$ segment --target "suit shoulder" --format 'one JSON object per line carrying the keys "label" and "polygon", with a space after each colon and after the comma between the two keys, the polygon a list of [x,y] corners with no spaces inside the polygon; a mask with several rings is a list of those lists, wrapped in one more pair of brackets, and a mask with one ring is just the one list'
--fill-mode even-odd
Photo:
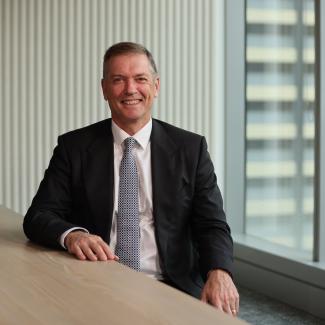
{"label": "suit shoulder", "polygon": [[180,128],[165,122],[158,120],[154,120],[160,127],[164,129],[164,130],[172,139],[182,141],[182,140],[187,141],[201,141],[203,137],[203,136],[193,132]]}
{"label": "suit shoulder", "polygon": [[107,119],[100,121],[90,125],[70,131],[59,136],[59,138],[63,139],[66,142],[77,142],[86,141],[87,143],[87,139],[91,140],[108,132],[110,132],[111,128],[110,127],[110,119]]}

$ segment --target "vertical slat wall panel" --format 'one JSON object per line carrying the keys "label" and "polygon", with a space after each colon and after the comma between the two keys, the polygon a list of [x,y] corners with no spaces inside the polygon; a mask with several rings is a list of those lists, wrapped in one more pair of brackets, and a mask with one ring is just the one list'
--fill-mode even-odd
{"label": "vertical slat wall panel", "polygon": [[[106,48],[117,41],[128,40],[143,43],[154,53],[161,76],[161,93],[155,105],[153,115],[176,125],[206,135],[213,158],[223,162],[223,156],[215,157],[216,147],[222,148],[222,139],[212,138],[222,133],[223,122],[216,124],[222,129],[215,133],[215,111],[223,100],[214,95],[216,80],[223,81],[223,71],[216,71],[214,67],[223,65],[223,48],[215,44],[220,29],[223,33],[223,19],[219,13],[219,22],[214,15],[216,6],[223,8],[223,0],[119,0],[0,0],[0,45],[0,73],[1,77],[0,94],[1,157],[0,162],[0,203],[21,213],[25,213],[46,168],[58,135],[70,130],[106,118],[109,114],[101,95],[100,83],[102,58]],[[218,95],[223,96],[218,90]]]}

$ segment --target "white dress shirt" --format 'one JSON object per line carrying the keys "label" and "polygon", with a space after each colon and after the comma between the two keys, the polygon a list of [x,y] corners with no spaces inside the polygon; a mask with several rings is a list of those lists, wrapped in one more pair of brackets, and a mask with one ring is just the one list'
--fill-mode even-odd
{"label": "white dress shirt", "polygon": [[[140,229],[140,270],[148,275],[157,279],[162,279],[162,277],[154,229],[153,209],[152,198],[152,184],[151,161],[151,153],[150,138],[152,127],[152,120],[150,120],[142,129],[132,136],[137,142],[133,150],[138,172],[139,180],[139,207]],[[114,141],[114,201],[111,232],[110,235],[110,247],[113,252],[115,251],[117,233],[116,232],[117,225],[116,221],[118,209],[119,170],[124,150],[124,140],[131,136],[120,128],[112,121],[112,130]],[[61,235],[60,242],[64,248],[64,240],[67,234],[73,230],[80,229],[87,230],[82,228],[71,228]]]}

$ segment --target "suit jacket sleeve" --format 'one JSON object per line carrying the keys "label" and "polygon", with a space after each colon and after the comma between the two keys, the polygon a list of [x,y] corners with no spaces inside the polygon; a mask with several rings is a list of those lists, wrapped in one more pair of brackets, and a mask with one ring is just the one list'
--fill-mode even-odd
{"label": "suit jacket sleeve", "polygon": [[226,221],[226,217],[223,208],[223,201],[220,191],[218,187],[213,165],[208,152],[205,138],[203,137],[201,141],[200,152],[196,173],[195,192],[193,202],[193,210],[192,219],[193,233],[196,240],[199,253],[199,261],[202,277],[205,282],[207,274],[210,270],[219,268],[223,269],[232,274],[233,252],[233,243],[230,232],[230,229]]}
{"label": "suit jacket sleeve", "polygon": [[49,246],[56,247],[60,247],[59,242],[60,235],[69,228],[76,226],[75,224],[68,221],[71,210],[71,165],[69,161],[68,154],[63,141],[62,137],[58,137],[58,146],[55,149],[48,168],[40,185],[37,193],[32,202],[31,206],[28,210],[25,216],[23,224],[24,231],[26,235],[30,240]]}

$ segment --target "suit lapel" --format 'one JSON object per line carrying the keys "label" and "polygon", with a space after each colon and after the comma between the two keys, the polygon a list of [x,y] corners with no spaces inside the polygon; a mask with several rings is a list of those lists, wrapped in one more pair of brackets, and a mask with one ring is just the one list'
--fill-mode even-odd
{"label": "suit lapel", "polygon": [[161,249],[166,250],[169,228],[170,224],[169,220],[172,212],[174,202],[172,201],[175,194],[175,189],[173,186],[173,181],[175,178],[175,174],[177,161],[177,147],[168,135],[164,129],[157,121],[153,120],[153,125],[151,137],[151,150],[152,172],[153,205],[153,212],[155,223],[156,238]]}
{"label": "suit lapel", "polygon": [[91,208],[94,228],[93,231],[101,236],[108,242],[112,222],[113,204],[114,169],[114,161],[113,138],[111,130],[111,120],[109,120],[100,131],[94,142],[89,146],[86,155],[84,167],[85,182],[87,194]]}

